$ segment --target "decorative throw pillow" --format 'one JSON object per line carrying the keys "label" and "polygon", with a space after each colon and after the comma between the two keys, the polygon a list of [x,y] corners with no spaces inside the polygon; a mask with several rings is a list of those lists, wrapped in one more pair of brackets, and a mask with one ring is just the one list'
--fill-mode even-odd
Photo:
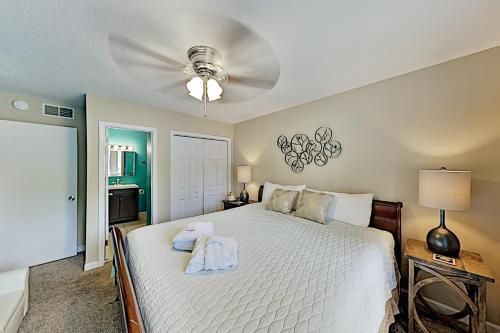
{"label": "decorative throw pillow", "polygon": [[287,214],[290,214],[294,207],[298,196],[300,192],[296,191],[279,189],[275,189],[272,194],[271,198],[265,207],[267,209]]}
{"label": "decorative throw pillow", "polygon": [[334,196],[329,194],[304,190],[301,195],[295,212],[295,216],[300,217],[314,221],[323,224],[327,224],[328,211],[330,206],[333,202]]}
{"label": "decorative throw pillow", "polygon": [[[269,182],[265,182],[263,191],[262,200],[263,205],[267,205],[275,189],[279,189],[295,191],[299,191],[299,192],[305,189],[307,185],[288,185],[274,184]],[[293,211],[296,207],[294,205]]]}

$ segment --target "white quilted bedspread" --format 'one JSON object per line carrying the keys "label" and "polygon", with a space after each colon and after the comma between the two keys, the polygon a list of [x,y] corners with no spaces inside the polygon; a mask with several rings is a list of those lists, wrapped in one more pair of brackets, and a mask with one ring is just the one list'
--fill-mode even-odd
{"label": "white quilted bedspread", "polygon": [[[243,207],[197,217],[160,224],[135,230],[127,235],[130,269],[145,327],[148,332],[314,332],[378,333],[386,315],[386,304],[392,296],[391,292],[397,285],[393,251],[394,241],[389,233],[371,228],[366,228],[335,222],[328,225],[323,225],[299,218],[265,210],[261,204],[251,204]],[[184,270],[190,258],[190,253],[172,250],[172,239],[181,228],[192,221],[213,221],[216,235],[234,237],[238,240],[240,264],[237,270],[223,273],[208,272],[195,275],[185,275]]]}

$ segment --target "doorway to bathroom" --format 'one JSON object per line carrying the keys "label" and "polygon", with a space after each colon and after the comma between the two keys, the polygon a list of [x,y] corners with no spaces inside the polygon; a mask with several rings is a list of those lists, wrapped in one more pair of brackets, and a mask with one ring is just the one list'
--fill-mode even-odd
{"label": "doorway to bathroom", "polygon": [[112,254],[110,231],[112,227],[118,227],[125,234],[135,229],[156,223],[156,129],[131,125],[100,122],[100,137],[101,151],[99,160],[100,166],[99,224],[102,232],[102,244],[100,238],[100,245],[103,261],[112,259]]}

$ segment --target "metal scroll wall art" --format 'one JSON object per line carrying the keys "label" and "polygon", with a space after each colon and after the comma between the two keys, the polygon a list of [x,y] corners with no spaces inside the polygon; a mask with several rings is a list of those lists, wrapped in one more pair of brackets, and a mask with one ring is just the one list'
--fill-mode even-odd
{"label": "metal scroll wall art", "polygon": [[303,171],[305,166],[314,162],[318,166],[323,166],[327,164],[329,159],[337,157],[342,153],[342,147],[340,142],[333,139],[333,133],[331,128],[327,127],[321,127],[316,130],[313,141],[306,134],[295,134],[290,141],[285,135],[280,135],[277,140],[277,145],[281,151],[285,156],[285,161],[295,173],[299,173]]}

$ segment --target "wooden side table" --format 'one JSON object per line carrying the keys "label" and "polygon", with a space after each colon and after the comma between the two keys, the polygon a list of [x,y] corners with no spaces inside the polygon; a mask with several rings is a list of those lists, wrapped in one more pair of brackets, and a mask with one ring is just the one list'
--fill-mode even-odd
{"label": "wooden side table", "polygon": [[234,201],[222,200],[224,206],[224,210],[230,209],[233,208],[241,207],[245,205],[254,203],[257,201],[251,200],[247,203],[244,203],[240,201]]}
{"label": "wooden side table", "polygon": [[[486,282],[495,282],[494,277],[479,254],[467,251],[461,251],[459,256],[456,260],[456,266],[440,263],[433,260],[433,253],[427,247],[425,242],[412,239],[408,239],[405,250],[405,256],[408,260],[409,273],[408,278],[408,333],[414,333],[414,321],[424,333],[429,333],[420,319],[416,307],[416,299],[422,304],[423,308],[438,319],[455,328],[461,330],[457,324],[457,320],[469,315],[469,332],[486,333]],[[439,313],[432,309],[419,292],[423,287],[438,282],[442,282],[448,286],[466,302],[463,309],[455,313],[447,315]],[[419,270],[427,272],[430,276],[416,282],[415,277]],[[459,285],[465,285],[466,292]]]}

